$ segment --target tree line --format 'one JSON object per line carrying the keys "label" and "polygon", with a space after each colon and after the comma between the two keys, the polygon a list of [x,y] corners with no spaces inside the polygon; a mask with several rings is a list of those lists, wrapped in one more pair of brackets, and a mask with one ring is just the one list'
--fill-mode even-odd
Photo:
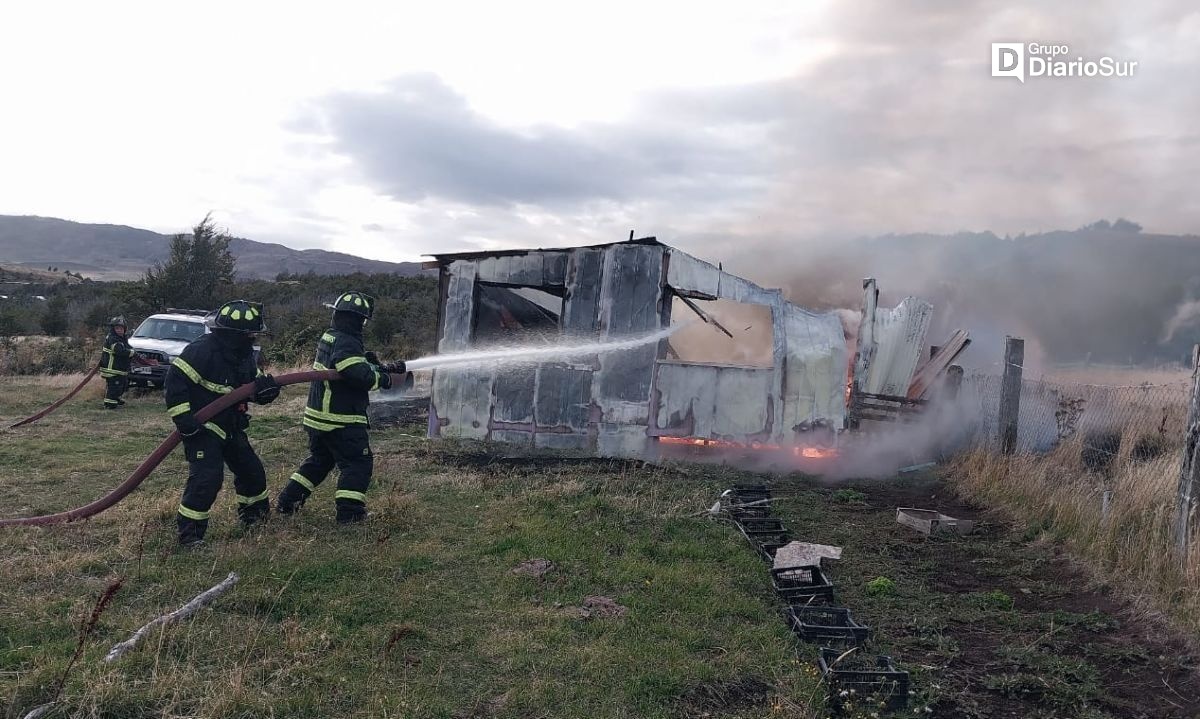
{"label": "tree line", "polygon": [[[118,282],[85,281],[21,284],[18,290],[0,291],[7,299],[0,300],[0,342],[12,346],[14,336],[42,334],[66,338],[67,351],[56,347],[53,359],[42,371],[76,371],[94,363],[95,341],[113,315],[124,314],[131,331],[147,316],[170,308],[211,310],[230,299],[258,301],[265,305],[268,332],[261,343],[268,362],[282,367],[309,363],[317,340],[329,323],[331,310],[322,306],[349,288],[375,295],[378,301],[373,319],[365,326],[367,344],[385,358],[406,359],[432,352],[436,340],[437,278],[358,273],[338,276],[280,274],[273,280],[239,280],[236,275],[236,259],[229,250],[231,235],[206,217],[187,234],[173,236],[168,257],[147,270],[139,280]],[[28,362],[21,369],[31,370]]]}

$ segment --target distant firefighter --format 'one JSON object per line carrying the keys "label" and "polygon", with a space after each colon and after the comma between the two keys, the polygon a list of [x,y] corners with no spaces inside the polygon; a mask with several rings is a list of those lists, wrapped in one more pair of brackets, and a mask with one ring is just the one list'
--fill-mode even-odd
{"label": "distant firefighter", "polygon": [[125,340],[127,329],[125,318],[121,315],[109,319],[109,331],[105,339],[99,371],[107,383],[106,395],[103,403],[104,409],[116,409],[126,404],[121,398],[128,388],[128,376],[134,351]]}

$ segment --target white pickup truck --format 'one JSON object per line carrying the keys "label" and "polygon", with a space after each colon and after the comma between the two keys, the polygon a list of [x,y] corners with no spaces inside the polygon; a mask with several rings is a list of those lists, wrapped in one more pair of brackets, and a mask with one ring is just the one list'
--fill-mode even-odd
{"label": "white pickup truck", "polygon": [[146,387],[162,387],[168,366],[174,358],[178,356],[188,344],[209,331],[205,321],[210,312],[197,310],[179,310],[171,309],[164,313],[153,314],[145,319],[129,337],[128,343],[138,356],[146,360],[153,360],[154,364],[144,365],[133,363],[129,377],[131,385]]}

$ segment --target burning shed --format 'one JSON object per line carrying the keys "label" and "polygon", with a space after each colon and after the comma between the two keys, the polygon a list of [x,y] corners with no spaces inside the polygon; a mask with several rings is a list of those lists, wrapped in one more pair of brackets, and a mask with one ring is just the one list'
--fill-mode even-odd
{"label": "burning shed", "polygon": [[[832,446],[848,421],[848,372],[852,366],[876,392],[908,384],[921,352],[929,312],[914,320],[909,311],[869,311],[870,326],[858,329],[872,348],[870,359],[852,364],[843,323],[836,312],[816,313],[787,302],[779,290],[765,289],[649,237],[604,245],[571,248],[442,254],[429,264],[440,271],[438,351],[447,354],[499,344],[536,343],[560,338],[603,341],[656,331],[695,317],[709,338],[719,338],[725,347],[705,357],[706,342],[685,342],[680,332],[638,348],[558,361],[496,367],[442,367],[434,370],[428,434],[493,440],[526,446],[586,450],[603,456],[654,458],[670,443],[725,444],[800,449]],[[705,308],[723,305],[742,310],[720,315],[740,319],[730,330]],[[752,341],[760,345],[755,351],[746,351]]]}

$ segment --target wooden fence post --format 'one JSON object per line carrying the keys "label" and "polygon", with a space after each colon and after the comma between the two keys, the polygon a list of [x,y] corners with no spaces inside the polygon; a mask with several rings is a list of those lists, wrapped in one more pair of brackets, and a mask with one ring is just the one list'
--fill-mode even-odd
{"label": "wooden fence post", "polygon": [[1001,454],[1013,454],[1017,447],[1019,410],[1022,385],[1023,355],[1024,355],[1023,338],[1006,337],[1004,368],[999,405],[998,427]]}
{"label": "wooden fence post", "polygon": [[1200,480],[1200,345],[1194,345],[1192,357],[1193,373],[1188,415],[1184,439],[1184,451],[1177,495],[1176,523],[1176,551],[1181,564],[1186,562],[1192,532],[1191,521],[1194,515],[1197,501],[1196,485]]}
{"label": "wooden fence post", "polygon": [[947,401],[954,402],[958,398],[964,374],[964,370],[962,366],[958,365],[950,365],[947,369],[944,380],[943,395]]}

